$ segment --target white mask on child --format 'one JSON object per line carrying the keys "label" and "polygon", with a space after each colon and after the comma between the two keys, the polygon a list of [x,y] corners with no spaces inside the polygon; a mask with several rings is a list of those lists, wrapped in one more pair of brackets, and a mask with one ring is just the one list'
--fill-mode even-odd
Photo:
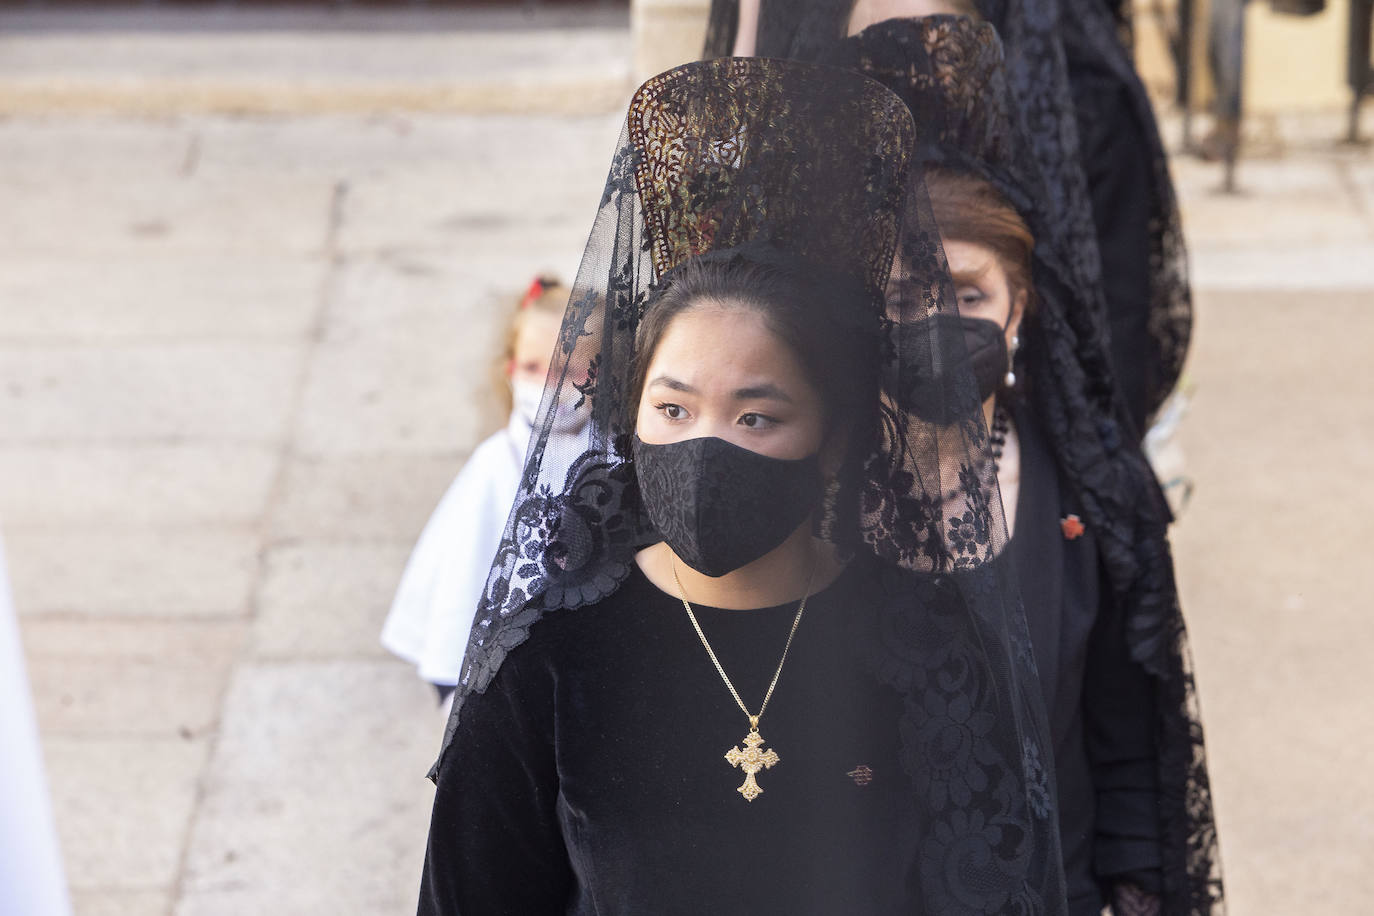
{"label": "white mask on child", "polygon": [[515,380],[511,382],[513,406],[513,411],[524,419],[526,423],[532,426],[543,398],[545,388],[542,383],[523,380]]}
{"label": "white mask on child", "polygon": [[[542,383],[523,380],[516,380],[511,382],[513,403],[513,411],[521,417],[528,425],[533,426],[545,393],[545,388]],[[588,414],[586,405],[580,410],[573,410],[571,403],[560,406],[551,430],[556,433],[569,434],[578,432],[585,424]]]}

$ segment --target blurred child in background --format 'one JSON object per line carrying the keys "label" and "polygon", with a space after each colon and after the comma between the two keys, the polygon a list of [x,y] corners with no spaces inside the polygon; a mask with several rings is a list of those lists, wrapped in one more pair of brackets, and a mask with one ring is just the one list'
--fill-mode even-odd
{"label": "blurred child in background", "polygon": [[510,408],[507,426],[479,444],[432,514],[408,560],[380,637],[384,647],[417,666],[420,677],[437,687],[441,701],[447,699],[458,679],[475,611],[515,497],[534,420],[539,407],[569,292],[557,279],[541,275],[533,280],[512,316],[496,387]]}

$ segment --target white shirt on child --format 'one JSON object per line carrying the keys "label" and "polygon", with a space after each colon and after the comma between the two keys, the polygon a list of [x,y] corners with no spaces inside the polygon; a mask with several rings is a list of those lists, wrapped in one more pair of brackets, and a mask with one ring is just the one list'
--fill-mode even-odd
{"label": "white shirt on child", "polygon": [[421,678],[433,684],[454,685],[460,678],[462,660],[479,601],[516,495],[532,427],[524,415],[515,409],[506,427],[480,443],[441,499],[422,532],[408,560],[380,637],[385,648],[416,665]]}

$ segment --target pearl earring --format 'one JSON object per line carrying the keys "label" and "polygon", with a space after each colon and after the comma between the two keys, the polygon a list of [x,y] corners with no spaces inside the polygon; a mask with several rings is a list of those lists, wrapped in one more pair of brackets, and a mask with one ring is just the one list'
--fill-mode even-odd
{"label": "pearl earring", "polygon": [[1008,368],[1003,380],[1005,388],[1011,389],[1015,387],[1017,382],[1017,378],[1014,369],[1014,365],[1015,357],[1020,345],[1019,335],[1013,335],[1010,342],[1009,353]]}

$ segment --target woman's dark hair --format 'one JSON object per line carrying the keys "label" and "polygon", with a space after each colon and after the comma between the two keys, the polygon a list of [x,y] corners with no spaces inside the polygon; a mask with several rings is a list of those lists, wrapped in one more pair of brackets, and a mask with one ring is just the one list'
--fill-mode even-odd
{"label": "woman's dark hair", "polygon": [[877,366],[879,361],[876,314],[870,296],[858,285],[779,258],[733,254],[722,256],[707,255],[682,263],[646,306],[637,330],[633,404],[637,410],[650,362],[664,333],[675,318],[701,302],[733,304],[756,311],[770,329],[792,350],[807,378],[823,401],[827,435],[837,429],[836,422],[849,426],[860,418],[865,407],[876,405]]}

